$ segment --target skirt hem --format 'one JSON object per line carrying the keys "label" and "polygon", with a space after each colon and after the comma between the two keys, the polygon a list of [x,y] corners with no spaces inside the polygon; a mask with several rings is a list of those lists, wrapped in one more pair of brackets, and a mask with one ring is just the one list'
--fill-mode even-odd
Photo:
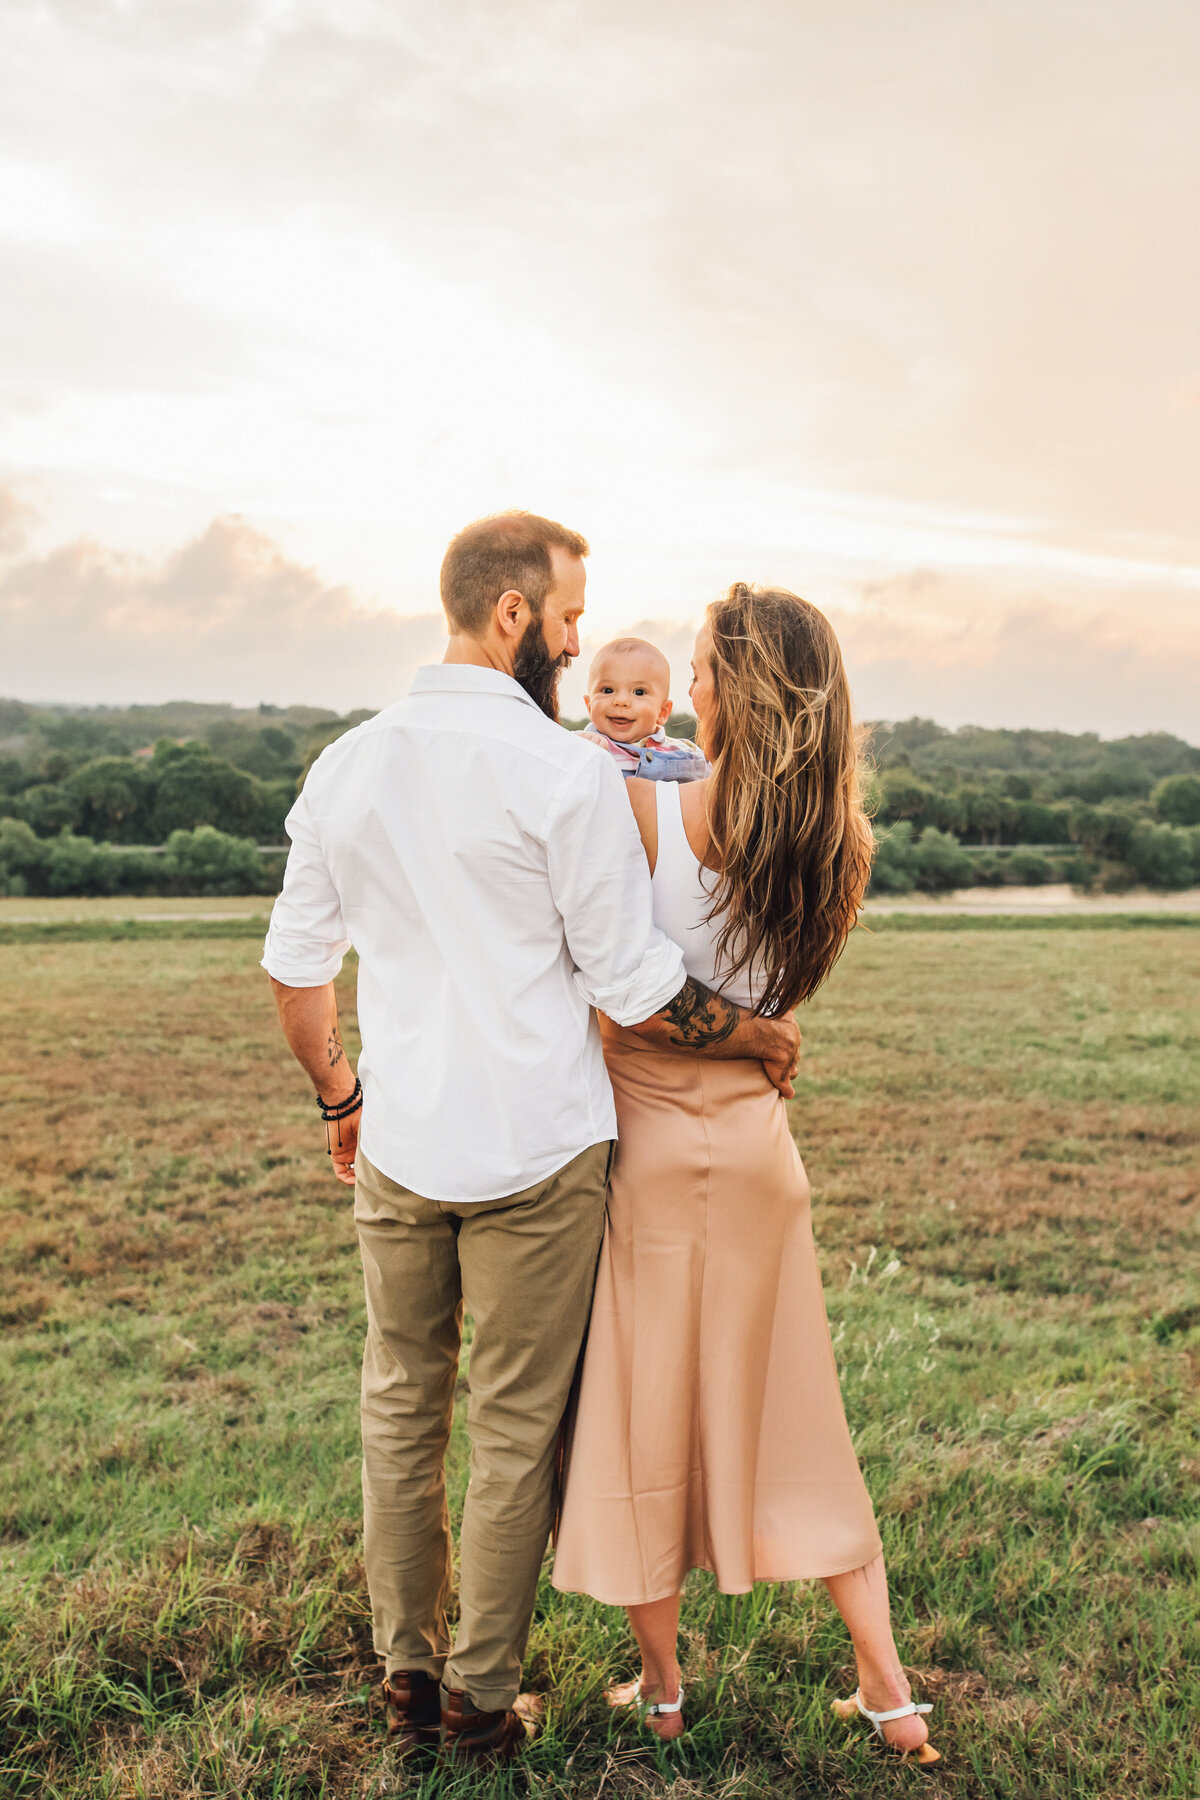
{"label": "skirt hem", "polygon": [[[718,1593],[737,1596],[751,1592],[755,1586],[790,1583],[832,1578],[864,1567],[882,1552],[882,1540],[877,1540],[875,1548],[866,1556],[834,1568],[824,1567],[786,1574],[757,1574],[745,1585],[725,1586],[718,1580]],[[595,1592],[592,1588],[560,1580],[551,1574],[550,1585],[558,1592],[579,1594],[605,1605],[629,1607],[655,1604],[680,1592],[688,1574],[695,1572],[716,1573],[708,1563],[695,1562],[682,1572],[677,1585],[660,1593],[644,1597],[613,1597]]]}

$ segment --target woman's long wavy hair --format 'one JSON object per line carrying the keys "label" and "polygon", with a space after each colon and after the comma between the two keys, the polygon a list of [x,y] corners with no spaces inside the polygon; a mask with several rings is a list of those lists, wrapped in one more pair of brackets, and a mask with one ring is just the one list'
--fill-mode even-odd
{"label": "woman's long wavy hair", "polygon": [[709,830],[717,873],[709,918],[718,924],[717,960],[732,972],[750,970],[758,990],[756,1013],[782,1015],[812,996],[835,965],[857,916],[870,873],[874,842],[859,788],[859,745],[840,648],[830,624],[816,607],[788,591],[737,584],[708,608],[716,705],[703,744],[713,766],[708,795]]}

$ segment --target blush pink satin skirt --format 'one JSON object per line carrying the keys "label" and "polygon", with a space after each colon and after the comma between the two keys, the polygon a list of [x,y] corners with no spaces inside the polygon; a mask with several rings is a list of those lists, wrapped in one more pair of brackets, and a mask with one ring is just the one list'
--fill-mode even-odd
{"label": "blush pink satin skirt", "polygon": [[789,1132],[785,1107],[757,1062],[709,1061],[662,1053],[605,1021],[605,1050],[616,1096],[620,1137],[576,1413],[570,1437],[552,1583],[611,1604],[644,1604],[675,1594],[690,1569],[709,1569],[723,1592],[741,1593],[758,1583],[840,1574],[869,1562],[882,1546],[846,1424],[812,1236],[807,1178]]}

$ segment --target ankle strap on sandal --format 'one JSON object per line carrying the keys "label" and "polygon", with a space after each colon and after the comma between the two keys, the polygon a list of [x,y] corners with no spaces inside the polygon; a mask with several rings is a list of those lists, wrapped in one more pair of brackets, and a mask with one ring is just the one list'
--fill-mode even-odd
{"label": "ankle strap on sandal", "polygon": [[859,1712],[871,1722],[878,1732],[882,1724],[913,1715],[931,1713],[933,1703],[919,1704],[912,1701],[898,1708],[876,1712],[868,1708],[863,1702],[860,1691],[856,1691],[855,1699]]}
{"label": "ankle strap on sandal", "polygon": [[[660,1701],[646,1704],[645,1710],[648,1715],[653,1716],[673,1715],[681,1712],[684,1698],[684,1685],[680,1680],[677,1698],[674,1702],[669,1702]],[[634,1697],[637,1702],[641,1702],[641,1683],[640,1678],[637,1683]]]}

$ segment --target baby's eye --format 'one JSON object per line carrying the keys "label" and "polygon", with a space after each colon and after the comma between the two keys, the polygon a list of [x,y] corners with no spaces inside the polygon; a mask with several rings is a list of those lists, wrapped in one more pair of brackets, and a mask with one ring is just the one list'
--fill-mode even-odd
{"label": "baby's eye", "polygon": [[647,691],[643,688],[635,688],[634,693],[635,697],[645,697]]}

